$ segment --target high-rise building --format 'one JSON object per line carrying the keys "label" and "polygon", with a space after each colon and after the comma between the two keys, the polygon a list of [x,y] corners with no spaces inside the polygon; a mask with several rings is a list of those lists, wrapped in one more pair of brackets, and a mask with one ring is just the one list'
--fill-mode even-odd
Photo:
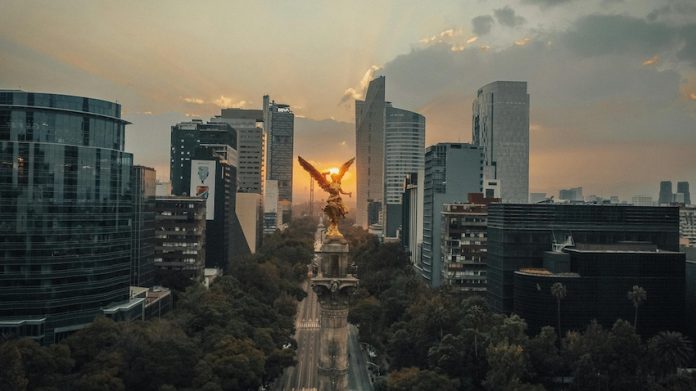
{"label": "high-rise building", "polygon": [[570,201],[584,201],[583,192],[582,187],[575,187],[577,188],[563,189],[559,190],[559,200]]}
{"label": "high-rise building", "polygon": [[131,286],[150,287],[154,282],[154,265],[153,267],[155,227],[154,219],[155,215],[154,202],[156,194],[156,173],[153,168],[142,166],[133,166],[132,177],[134,200],[134,208],[132,246]]}
{"label": "high-rise building", "polygon": [[370,225],[380,223],[381,208],[384,198],[384,166],[385,96],[385,76],[380,76],[370,82],[364,100],[355,100],[356,149],[356,173],[357,177],[356,194],[356,224],[366,229]]}
{"label": "high-rise building", "polygon": [[442,283],[454,288],[464,294],[471,295],[475,294],[484,296],[486,291],[487,228],[487,207],[490,203],[501,201],[494,198],[484,198],[482,193],[469,193],[467,203],[445,203],[442,207],[441,255],[442,261]]}
{"label": "high-rise building", "polygon": [[473,144],[482,147],[484,151],[484,179],[497,179],[502,201],[508,203],[527,203],[529,190],[529,116],[530,104],[526,82],[504,81],[497,81],[486,85],[479,89],[473,103],[472,136]]}
{"label": "high-rise building", "polygon": [[683,181],[679,181],[681,182],[677,182],[677,193],[679,193],[683,194],[683,199],[684,197],[683,203],[686,205],[691,205],[690,193],[689,186],[689,182]]}
{"label": "high-rise building", "polygon": [[424,169],[420,169],[418,173],[412,173],[406,176],[403,187],[402,204],[402,226],[400,234],[400,240],[403,247],[408,254],[411,262],[414,267],[420,258],[423,236],[423,203],[424,181]]}
{"label": "high-rise building", "polygon": [[291,217],[293,171],[294,163],[293,159],[294,137],[294,114],[289,105],[271,102],[267,94],[263,99],[263,117],[267,132],[267,153],[266,180],[277,180],[280,212],[282,216],[282,223],[287,224]]}
{"label": "high-rise building", "polygon": [[443,204],[457,202],[466,202],[469,193],[480,193],[482,189],[482,151],[480,147],[462,143],[440,143],[427,148],[425,155],[423,204],[423,240],[420,259],[416,260],[415,266],[416,270],[431,287],[440,287],[442,279],[441,243],[442,217],[441,213]]}
{"label": "high-rise building", "polygon": [[263,194],[263,189],[265,182],[265,150],[266,146],[265,133],[263,119],[264,117],[263,110],[233,108],[221,109],[221,115],[211,119],[209,123],[222,122],[227,123],[236,130],[237,134],[238,168],[238,192],[243,193],[250,193]]}
{"label": "high-rise building", "polygon": [[384,216],[384,236],[390,238],[396,237],[397,231],[402,224],[402,198],[404,177],[408,174],[420,172],[424,166],[425,117],[417,113],[392,107],[391,103],[387,103],[386,108],[384,166],[384,182],[385,188],[384,205],[382,209]]}
{"label": "high-rise building", "polygon": [[124,132],[127,121],[121,118],[121,106],[117,103],[83,97],[9,90],[1,90],[0,99],[0,333],[31,337],[45,343],[52,343],[89,324],[95,316],[129,301],[133,199],[131,184],[132,154],[124,152]]}
{"label": "high-rise building", "polygon": [[206,257],[206,200],[199,197],[175,196],[168,197],[157,197],[155,201],[155,219],[156,223],[155,242],[155,252],[154,265],[158,269],[159,280],[167,279],[167,274],[179,274],[202,283]]}
{"label": "high-rise building", "polygon": [[680,236],[689,247],[696,247],[696,207],[692,206],[684,206],[679,208],[680,223],[679,224]]}
{"label": "high-rise building", "polygon": [[278,181],[274,180],[266,180],[264,200],[263,231],[264,234],[273,234],[277,229],[282,228],[278,196]]}
{"label": "high-rise building", "polygon": [[619,205],[569,204],[491,204],[488,209],[488,264],[487,276],[489,308],[497,312],[509,313],[513,311],[513,278],[514,272],[523,268],[542,268],[544,252],[552,250],[554,245],[566,242],[569,236],[577,243],[592,244],[610,244],[625,241],[638,241],[654,243],[659,250],[678,251],[679,235],[679,208],[625,206]]}
{"label": "high-rise building", "polygon": [[543,254],[544,264],[542,268],[524,268],[514,272],[514,312],[524,318],[528,325],[530,333],[536,334],[543,326],[557,326],[557,302],[550,289],[554,283],[562,283],[566,289],[566,294],[561,303],[561,333],[584,330],[593,320],[610,329],[617,319],[633,320],[634,308],[627,299],[627,293],[637,284],[647,292],[647,299],[640,307],[636,329],[645,336],[651,336],[662,330],[684,330],[685,268],[684,253],[661,250],[651,243],[630,242],[609,244],[589,244],[579,243]]}
{"label": "high-rise building", "polygon": [[671,181],[660,181],[660,187],[658,203],[661,205],[668,205],[672,202],[673,198],[672,183]]}

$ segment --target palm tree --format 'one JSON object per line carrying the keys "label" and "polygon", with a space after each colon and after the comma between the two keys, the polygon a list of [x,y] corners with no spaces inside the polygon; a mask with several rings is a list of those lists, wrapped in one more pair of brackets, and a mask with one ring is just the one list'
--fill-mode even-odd
{"label": "palm tree", "polygon": [[648,344],[649,348],[657,362],[657,366],[663,376],[675,373],[678,368],[688,365],[694,353],[692,345],[688,338],[684,337],[681,333],[672,331],[663,331],[651,338]]}
{"label": "palm tree", "polygon": [[561,325],[560,306],[561,300],[565,298],[567,293],[566,286],[559,282],[555,282],[551,287],[551,291],[552,295],[556,298],[557,306],[557,330],[560,339],[561,335]]}
{"label": "palm tree", "polygon": [[634,316],[634,329],[638,330],[637,329],[638,310],[640,305],[647,300],[647,294],[644,288],[640,287],[641,286],[634,285],[631,290],[627,292],[627,297],[632,303],[635,309]]}

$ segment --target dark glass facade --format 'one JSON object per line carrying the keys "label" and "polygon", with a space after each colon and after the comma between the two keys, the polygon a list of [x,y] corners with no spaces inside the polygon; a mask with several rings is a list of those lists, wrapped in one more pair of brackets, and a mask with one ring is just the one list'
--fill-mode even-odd
{"label": "dark glass facade", "polygon": [[0,331],[28,336],[49,343],[90,322],[107,305],[128,301],[131,248],[131,226],[133,209],[131,185],[132,154],[123,152],[125,121],[120,118],[120,104],[82,97],[0,90]]}
{"label": "dark glass facade", "polygon": [[489,305],[493,311],[509,313],[513,310],[513,273],[521,268],[537,268],[542,266],[543,252],[552,250],[553,239],[563,241],[567,235],[571,235],[576,243],[607,244],[623,241],[641,241],[653,243],[661,250],[678,251],[679,233],[679,210],[675,207],[648,207],[609,205],[533,204],[493,204],[489,207],[488,224],[488,253],[487,288]]}
{"label": "dark glass facade", "polygon": [[536,333],[544,326],[557,326],[557,305],[555,297],[551,293],[551,286],[558,281],[566,286],[567,294],[561,302],[561,325],[563,332],[570,330],[582,330],[594,319],[606,327],[611,327],[618,318],[634,322],[634,308],[626,293],[635,285],[641,286],[647,293],[647,300],[639,307],[638,330],[641,334],[649,336],[664,330],[682,331],[684,327],[684,254],[670,251],[630,251],[599,246],[591,250],[568,248],[564,250],[569,259],[569,271],[565,273],[547,273],[546,269],[518,271],[514,273],[514,312],[526,319],[531,333]]}
{"label": "dark glass facade", "polygon": [[131,280],[131,286],[150,287],[154,282],[154,271],[153,260],[154,256],[155,216],[156,173],[153,168],[141,166],[134,166],[132,172],[134,203],[133,234]]}

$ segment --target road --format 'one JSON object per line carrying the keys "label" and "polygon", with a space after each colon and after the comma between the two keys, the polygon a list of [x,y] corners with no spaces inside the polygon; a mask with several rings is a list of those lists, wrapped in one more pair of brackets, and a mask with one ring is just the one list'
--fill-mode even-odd
{"label": "road", "polygon": [[296,328],[295,338],[298,344],[297,353],[297,366],[288,368],[282,377],[276,383],[275,390],[292,391],[312,391],[317,390],[318,384],[318,376],[317,369],[320,351],[319,348],[320,337],[319,318],[319,305],[316,293],[309,288],[309,282],[305,282],[304,286],[307,296],[298,306],[295,328]]}
{"label": "road", "polygon": [[348,341],[349,362],[348,379],[348,386],[350,391],[372,391],[372,385],[369,379],[369,373],[367,367],[367,360],[364,351],[361,350],[358,337],[358,331],[355,326],[349,324]]}

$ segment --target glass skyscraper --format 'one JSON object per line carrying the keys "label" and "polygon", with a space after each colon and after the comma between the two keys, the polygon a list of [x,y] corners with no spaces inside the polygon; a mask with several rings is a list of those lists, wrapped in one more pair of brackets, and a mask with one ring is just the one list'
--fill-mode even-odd
{"label": "glass skyscraper", "polygon": [[279,206],[282,210],[282,223],[288,223],[291,216],[293,169],[294,131],[294,114],[289,105],[269,101],[269,95],[264,95],[263,100],[263,111],[264,123],[268,132],[267,141],[267,152],[266,179],[278,181],[278,192]]}
{"label": "glass skyscraper", "polygon": [[124,129],[127,122],[121,118],[121,106],[115,103],[82,97],[8,90],[0,90],[0,333],[29,336],[45,343],[51,343],[90,323],[96,315],[113,305],[128,302],[133,206],[131,183],[132,155],[124,151]]}

